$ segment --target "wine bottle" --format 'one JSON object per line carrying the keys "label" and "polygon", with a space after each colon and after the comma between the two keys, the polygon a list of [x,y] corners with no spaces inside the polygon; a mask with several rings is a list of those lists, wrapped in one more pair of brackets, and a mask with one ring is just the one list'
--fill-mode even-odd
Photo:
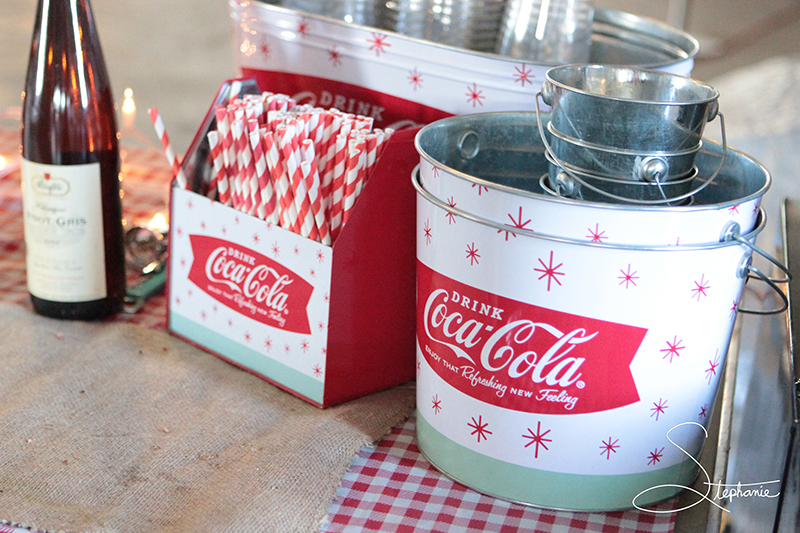
{"label": "wine bottle", "polygon": [[23,99],[21,165],[27,276],[27,283],[34,309],[41,314],[57,318],[88,320],[104,317],[120,311],[125,293],[125,262],[120,191],[120,162],[118,136],[112,92],[89,0],[39,0]]}

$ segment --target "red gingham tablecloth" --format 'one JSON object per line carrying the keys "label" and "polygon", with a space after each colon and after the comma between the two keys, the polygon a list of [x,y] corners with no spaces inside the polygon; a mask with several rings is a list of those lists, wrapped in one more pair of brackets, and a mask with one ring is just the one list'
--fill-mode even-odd
{"label": "red gingham tablecloth", "polygon": [[[321,531],[329,533],[367,531],[416,532],[510,532],[519,531],[545,533],[595,532],[610,533],[662,533],[674,531],[676,514],[632,511],[605,513],[577,513],[543,510],[506,502],[480,494],[451,480],[434,469],[420,453],[415,440],[415,417],[411,416],[375,446],[362,449],[352,463],[337,492]],[[123,202],[125,221],[128,226],[148,221],[157,212],[168,213],[168,188],[171,172],[164,156],[155,146],[138,146],[123,149]],[[22,209],[18,170],[0,178],[0,301],[32,308],[26,288]],[[121,314],[113,319],[161,329],[166,329],[166,299],[161,295],[153,298],[136,314]],[[19,130],[0,130],[0,155],[15,154],[19,143]],[[677,509],[677,497],[652,509],[662,511]],[[26,530],[0,525],[0,533],[22,533]]]}

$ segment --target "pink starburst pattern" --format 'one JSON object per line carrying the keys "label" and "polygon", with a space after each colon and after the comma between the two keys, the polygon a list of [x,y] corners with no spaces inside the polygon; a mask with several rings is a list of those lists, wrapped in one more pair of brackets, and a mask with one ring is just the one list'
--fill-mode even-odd
{"label": "pink starburst pattern", "polygon": [[180,263],[182,267],[185,267],[187,264],[187,260],[185,258],[181,258]]}
{"label": "pink starburst pattern", "polygon": [[590,234],[585,237],[594,243],[602,242],[602,240],[609,238],[605,234],[604,229],[603,231],[599,230],[599,224],[596,225],[595,229],[587,228]]}
{"label": "pink starburst pattern", "polygon": [[730,310],[730,312],[731,316],[735,316],[737,314],[739,303],[738,301],[734,301]]}
{"label": "pink starburst pattern", "polygon": [[719,350],[717,350],[715,354],[715,358],[708,361],[710,366],[705,371],[706,376],[708,380],[708,384],[710,385],[712,379],[717,373],[717,369],[719,365],[720,361],[719,354]]}
{"label": "pink starburst pattern", "polygon": [[471,435],[477,435],[477,442],[480,443],[481,439],[487,440],[487,435],[491,435],[493,433],[485,428],[487,428],[489,423],[484,423],[480,415],[477,422],[474,417],[471,418],[472,422],[467,424],[467,425],[475,430],[471,432]]}
{"label": "pink starburst pattern", "polygon": [[[448,218],[449,222],[447,223],[451,224],[455,223],[456,216],[453,212],[449,211],[447,211],[445,215]],[[455,208],[457,204],[456,203],[453,197],[451,195],[451,197],[447,199],[447,205],[452,208]]]}
{"label": "pink starburst pattern", "polygon": [[312,268],[312,269],[309,270],[309,276],[312,277],[316,277],[316,270]]}
{"label": "pink starburst pattern", "polygon": [[288,354],[291,352],[291,348],[290,345],[286,344],[285,346],[284,344],[284,351],[287,355]]}
{"label": "pink starburst pattern", "polygon": [[607,454],[607,460],[609,460],[612,452],[617,453],[616,449],[621,446],[617,444],[620,439],[612,440],[611,436],[607,441],[603,440],[600,447],[601,451],[600,455]]}
{"label": "pink starburst pattern", "polygon": [[681,345],[682,340],[678,341],[676,335],[671,343],[667,340],[667,348],[659,350],[662,352],[666,352],[662,359],[669,357],[669,362],[672,363],[674,357],[680,357],[680,350],[684,349],[685,347]]}
{"label": "pink starburst pattern", "polygon": [[310,26],[308,21],[305,17],[301,17],[298,22],[297,31],[302,37],[306,37]]}
{"label": "pink starburst pattern", "polygon": [[426,245],[430,245],[432,240],[432,229],[430,225],[429,219],[426,219],[423,229],[424,231],[424,236],[426,240]]}
{"label": "pink starburst pattern", "polygon": [[232,327],[233,325],[233,321],[234,320],[230,319],[229,318],[227,322],[229,327]]}
{"label": "pink starburst pattern", "polygon": [[529,427],[527,430],[530,435],[523,434],[522,437],[531,440],[523,446],[527,448],[535,443],[535,458],[538,458],[539,449],[540,445],[545,450],[549,450],[549,449],[545,442],[552,442],[552,439],[545,438],[546,435],[550,433],[551,430],[541,431],[541,422],[537,420],[537,429],[535,434]]}
{"label": "pink starburst pattern", "polygon": [[257,234],[259,233],[254,233],[252,237],[253,242],[256,246],[257,245],[260,243],[260,236]]}
{"label": "pink starburst pattern", "polygon": [[653,403],[654,407],[650,409],[652,412],[650,416],[653,417],[654,415],[657,422],[659,417],[659,416],[665,414],[665,409],[668,408],[667,401],[660,398],[658,402]]}
{"label": "pink starburst pattern", "polygon": [[269,59],[271,54],[271,50],[269,44],[266,40],[262,39],[259,44],[258,49],[260,53],[264,58],[265,59]]}
{"label": "pink starburst pattern", "polygon": [[192,209],[194,205],[192,200],[189,200],[187,203],[187,208],[191,210]]}
{"label": "pink starburst pattern", "polygon": [[640,278],[636,276],[637,272],[635,271],[631,272],[631,267],[630,263],[627,267],[627,271],[619,270],[623,274],[617,278],[622,280],[619,285],[625,284],[625,288],[628,289],[631,283],[636,286],[635,280]]}
{"label": "pink starburst pattern", "polygon": [[205,321],[208,315],[207,314],[205,310],[202,310],[200,313],[202,320]]}
{"label": "pink starburst pattern", "polygon": [[691,289],[693,293],[692,298],[696,297],[699,302],[701,296],[709,296],[705,291],[711,287],[708,283],[708,280],[705,280],[703,273],[699,282],[695,281],[695,287]]}
{"label": "pink starburst pattern", "polygon": [[316,253],[316,257],[317,257],[319,264],[324,263],[325,259],[325,255],[323,251],[322,250],[318,250]]}
{"label": "pink starburst pattern", "polygon": [[654,465],[659,462],[663,456],[664,446],[660,450],[657,448],[649,454],[648,459],[648,465]]}
{"label": "pink starburst pattern", "polygon": [[299,246],[295,245],[293,248],[293,251],[295,255],[299,255],[300,253],[300,251]]}
{"label": "pink starburst pattern", "polygon": [[271,351],[271,350],[273,346],[273,342],[270,337],[268,337],[264,339],[264,347],[268,352]]}
{"label": "pink starburst pattern", "polygon": [[279,246],[277,241],[273,243],[270,249],[272,254],[275,258],[279,257],[280,253],[280,246]]}
{"label": "pink starburst pattern", "polygon": [[531,78],[536,78],[532,74],[532,70],[526,67],[524,63],[520,66],[515,67],[515,71],[516,71],[514,75],[515,79],[515,83],[518,82],[524,87],[526,82],[532,84]]}
{"label": "pink starburst pattern", "polygon": [[[532,221],[530,219],[523,221],[522,211],[522,207],[520,205],[518,215],[516,219],[511,214],[507,214],[508,218],[511,220],[511,224],[504,224],[517,229],[529,229],[525,227]],[[509,235],[516,238],[516,234],[513,232],[505,230],[498,230],[497,233],[505,233],[505,240],[508,241]]]}
{"label": "pink starburst pattern", "polygon": [[475,183],[472,186],[473,190],[477,188],[478,195],[481,196],[484,191],[488,192],[488,187]]}
{"label": "pink starburst pattern", "polygon": [[475,266],[473,265],[480,262],[477,260],[481,257],[478,253],[477,254],[478,250],[475,246],[474,242],[468,246],[466,251],[467,255],[466,256],[470,261],[471,266]]}
{"label": "pink starburst pattern", "polygon": [[312,370],[314,377],[318,378],[322,377],[323,373],[323,371],[320,365],[319,364],[315,364],[312,369]]}
{"label": "pink starburst pattern", "polygon": [[304,353],[308,351],[309,347],[309,343],[307,339],[306,341],[305,339],[301,341],[301,349]]}
{"label": "pink starburst pattern", "polygon": [[222,226],[221,229],[222,234],[225,235],[227,234],[227,230],[225,226]]}
{"label": "pink starburst pattern", "polygon": [[731,216],[735,215],[739,213],[739,210],[740,204],[737,204],[733,206],[729,208],[728,207],[728,212]]}
{"label": "pink starburst pattern", "polygon": [[701,408],[699,413],[698,416],[698,420],[702,420],[707,416],[708,408],[708,404],[704,404]]}
{"label": "pink starburst pattern", "polygon": [[205,222],[206,221],[201,221],[200,226],[203,230],[205,230],[207,226]]}
{"label": "pink starburst pattern", "polygon": [[176,230],[177,235],[180,237],[183,235],[183,230],[179,225]]}
{"label": "pink starburst pattern", "polygon": [[535,268],[534,271],[542,273],[542,275],[537,279],[540,280],[547,278],[547,291],[549,292],[551,288],[551,282],[554,281],[561,287],[561,283],[557,277],[565,275],[564,271],[559,273],[558,269],[563,265],[563,263],[553,266],[553,251],[550,252],[549,263],[546,265],[541,258],[537,259],[543,268]]}
{"label": "pink starburst pattern", "polygon": [[334,46],[327,50],[328,55],[328,59],[333,66],[338,66],[342,63],[341,54],[336,48],[335,44]]}
{"label": "pink starburst pattern", "polygon": [[178,305],[182,304],[181,303],[181,299],[178,295],[176,298],[175,296],[175,303]]}
{"label": "pink starburst pattern", "polygon": [[432,399],[432,408],[434,412],[435,415],[438,415],[441,410],[442,410],[441,401],[438,397],[438,395],[434,395]]}
{"label": "pink starburst pattern", "polygon": [[409,71],[409,75],[407,79],[408,79],[410,84],[413,87],[414,91],[421,87],[423,79],[422,78],[422,74],[418,72],[416,67],[411,71]]}
{"label": "pink starburst pattern", "polygon": [[244,340],[249,343],[251,341],[252,337],[253,336],[249,333],[251,332],[245,332],[244,335]]}
{"label": "pink starburst pattern", "polygon": [[330,302],[330,297],[328,293],[325,293],[323,296],[323,300],[326,304]]}
{"label": "pink starburst pattern", "polygon": [[322,331],[326,328],[326,326],[324,322],[319,322],[318,324],[318,328],[321,332]]}
{"label": "pink starburst pattern", "polygon": [[486,98],[483,94],[482,95],[483,91],[478,89],[476,84],[474,82],[472,87],[467,86],[468,91],[465,95],[468,97],[467,102],[473,104],[473,108],[479,105],[483,106],[482,100]]}
{"label": "pink starburst pattern", "polygon": [[373,50],[376,52],[376,56],[380,57],[380,53],[385,53],[387,52],[386,48],[392,45],[386,42],[388,35],[372,32],[372,39],[367,40],[370,45],[369,50]]}

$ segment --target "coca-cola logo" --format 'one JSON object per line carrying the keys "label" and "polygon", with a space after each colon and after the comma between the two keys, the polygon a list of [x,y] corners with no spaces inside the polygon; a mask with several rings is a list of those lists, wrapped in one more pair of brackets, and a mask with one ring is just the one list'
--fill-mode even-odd
{"label": "coca-cola logo", "polygon": [[197,235],[189,235],[194,257],[188,278],[205,292],[223,304],[258,321],[284,330],[306,334],[310,333],[307,308],[313,290],[313,286],[281,264],[252,250],[233,243],[212,237]]}
{"label": "coca-cola logo", "polygon": [[418,262],[418,339],[424,357],[437,374],[455,388],[484,402],[519,411],[550,414],[588,413],[611,409],[637,402],[639,397],[630,369],[630,364],[646,333],[646,329],[564,313],[499,296],[458,282],[437,272]]}

